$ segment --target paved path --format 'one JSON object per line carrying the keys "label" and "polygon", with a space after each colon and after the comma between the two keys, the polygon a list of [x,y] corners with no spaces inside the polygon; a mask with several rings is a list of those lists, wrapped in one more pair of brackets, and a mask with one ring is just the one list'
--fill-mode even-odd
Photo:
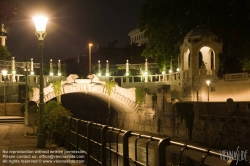
{"label": "paved path", "polygon": [[[46,148],[36,148],[37,142],[37,138],[25,137],[24,134],[28,132],[31,133],[33,132],[32,128],[24,125],[25,124],[18,124],[2,123],[0,126],[0,166],[33,166],[31,165],[38,166],[48,166],[52,165],[61,166],[71,166],[69,165],[78,166],[82,165],[84,164],[79,164],[57,163],[50,163],[55,161],[62,162],[70,162],[69,159],[67,160],[63,157],[67,154],[61,155],[60,152],[65,152],[65,149],[58,147],[54,144],[47,140],[46,143]],[[48,155],[53,155],[50,157],[58,157],[57,159],[53,159],[48,158]],[[56,151],[60,153],[51,153]],[[23,162],[31,162],[29,163],[20,163]],[[32,162],[38,162],[36,163],[30,163]],[[36,158],[32,158],[32,156],[35,157]]]}

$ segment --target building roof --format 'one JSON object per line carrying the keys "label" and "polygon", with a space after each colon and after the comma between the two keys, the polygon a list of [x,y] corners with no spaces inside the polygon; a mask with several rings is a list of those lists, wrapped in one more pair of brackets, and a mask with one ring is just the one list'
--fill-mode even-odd
{"label": "building roof", "polygon": [[195,36],[199,36],[203,35],[201,36],[215,35],[207,26],[203,25],[200,25],[190,31],[186,36],[187,37]]}

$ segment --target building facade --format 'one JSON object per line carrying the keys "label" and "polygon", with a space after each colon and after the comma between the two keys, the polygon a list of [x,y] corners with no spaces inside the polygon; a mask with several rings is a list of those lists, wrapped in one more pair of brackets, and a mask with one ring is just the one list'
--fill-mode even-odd
{"label": "building facade", "polygon": [[139,45],[139,46],[143,44],[146,44],[148,40],[146,37],[145,39],[144,32],[141,32],[138,28],[136,29],[135,29],[129,32],[128,36],[130,37],[130,44],[131,44],[135,43]]}

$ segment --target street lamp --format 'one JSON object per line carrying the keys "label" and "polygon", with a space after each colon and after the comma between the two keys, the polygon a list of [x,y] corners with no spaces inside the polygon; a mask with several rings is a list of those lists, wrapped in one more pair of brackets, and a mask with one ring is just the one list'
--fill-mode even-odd
{"label": "street lamp", "polygon": [[91,74],[91,47],[94,45],[91,43],[89,43],[89,74]]}
{"label": "street lamp", "polygon": [[101,67],[100,60],[98,60],[98,75],[100,78],[101,74]]}
{"label": "street lamp", "polygon": [[36,33],[35,33],[38,38],[38,44],[40,60],[40,94],[39,113],[39,122],[37,138],[37,147],[40,148],[45,148],[46,144],[45,134],[44,129],[44,91],[44,87],[43,68],[43,55],[44,39],[46,35],[45,29],[46,31],[46,26],[48,19],[48,18],[40,16],[36,17],[33,17],[34,22],[36,27]]}
{"label": "street lamp", "polygon": [[208,89],[208,102],[209,100],[209,90],[210,80],[207,80],[206,82]]}
{"label": "street lamp", "polygon": [[2,70],[2,74],[4,78],[4,110],[3,115],[6,116],[6,82],[7,70]]}
{"label": "street lamp", "polygon": [[25,125],[28,125],[28,86],[27,81],[28,83],[27,78],[28,80],[28,74],[30,70],[29,65],[26,60],[26,65],[24,69],[25,73],[25,84],[26,82],[25,86],[26,84],[25,89],[25,93],[26,91],[25,96]]}

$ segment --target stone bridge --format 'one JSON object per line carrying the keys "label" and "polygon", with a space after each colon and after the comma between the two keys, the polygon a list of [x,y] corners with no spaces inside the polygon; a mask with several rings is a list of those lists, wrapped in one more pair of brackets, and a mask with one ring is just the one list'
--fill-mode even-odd
{"label": "stone bridge", "polygon": [[[94,82],[93,79],[76,79],[72,81],[67,78],[67,81],[62,81],[61,91],[61,95],[69,93],[84,93],[92,95],[97,97],[107,102],[108,102],[109,98],[109,97],[106,90],[105,82],[102,81],[98,81]],[[127,88],[129,89],[118,87],[120,86],[117,86],[113,88],[113,89],[110,96],[111,106],[114,106],[116,102],[117,102],[124,107],[120,107],[117,111],[123,111],[127,112],[132,111],[136,111],[139,109],[139,105],[135,103],[135,88]],[[44,89],[44,102],[47,102],[52,99],[56,97],[53,86],[51,83],[50,85],[45,88]],[[33,88],[33,95],[30,100],[39,103],[39,88]]]}

